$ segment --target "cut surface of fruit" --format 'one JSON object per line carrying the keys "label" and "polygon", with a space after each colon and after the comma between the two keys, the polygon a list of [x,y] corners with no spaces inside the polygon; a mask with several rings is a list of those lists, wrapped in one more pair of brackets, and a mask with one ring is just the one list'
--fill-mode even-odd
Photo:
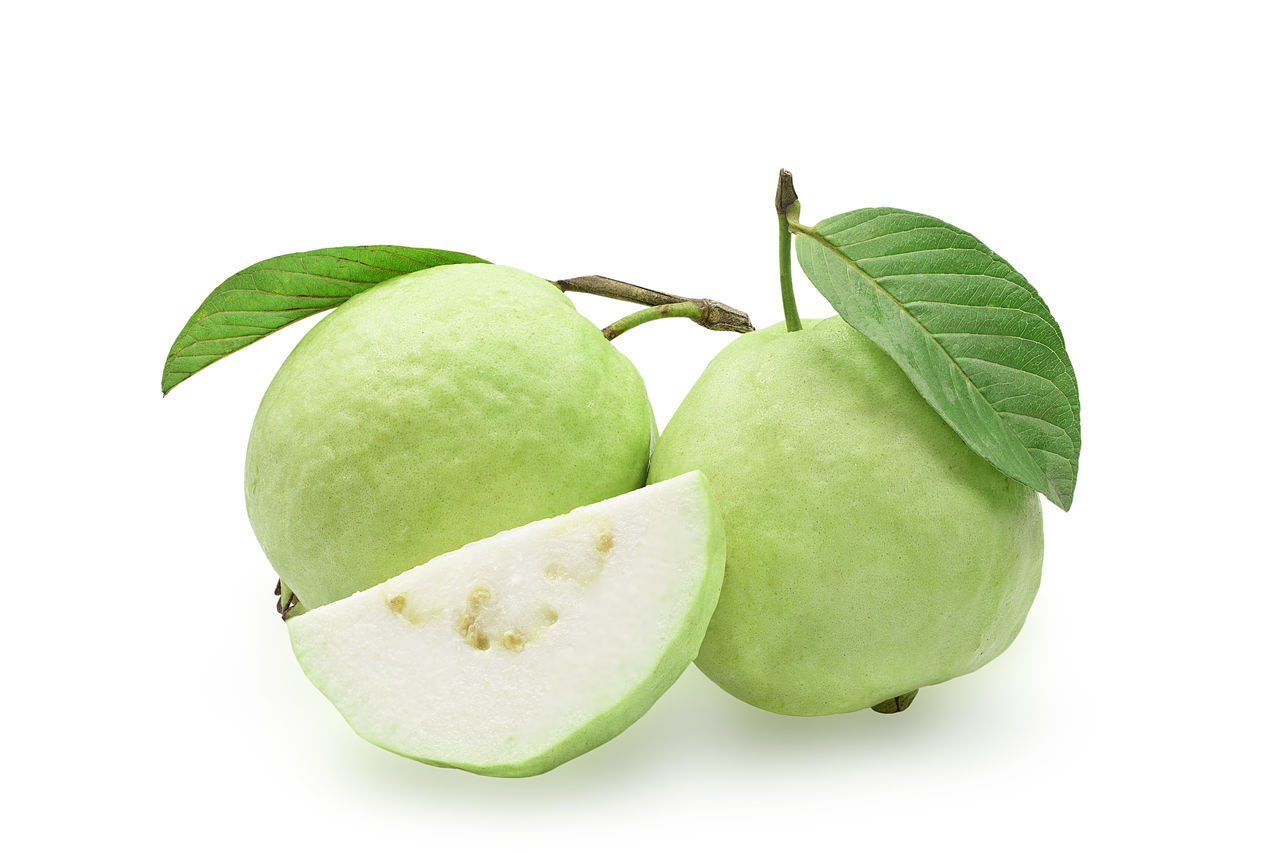
{"label": "cut surface of fruit", "polygon": [[692,473],[474,542],[371,588],[286,621],[294,651],[307,676],[324,693],[358,734],[376,745],[417,760],[492,775],[520,776],[542,773],[610,739],[641,716],[695,657],[720,591],[726,546],[719,512],[701,472]]}

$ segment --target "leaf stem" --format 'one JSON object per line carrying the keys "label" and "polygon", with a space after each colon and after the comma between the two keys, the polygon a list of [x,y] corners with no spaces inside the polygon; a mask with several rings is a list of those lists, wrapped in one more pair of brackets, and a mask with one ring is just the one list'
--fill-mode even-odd
{"label": "leaf stem", "polygon": [[745,315],[714,300],[697,299],[678,302],[652,305],[618,320],[601,330],[607,340],[612,340],[626,331],[648,322],[670,316],[683,317],[711,330],[728,330],[742,333],[754,330]]}
{"label": "leaf stem", "polygon": [[[830,245],[814,227],[807,226],[795,221],[790,221],[788,224],[789,231],[794,234],[807,236],[820,241],[829,246]],[[833,246],[831,250],[835,250]]]}
{"label": "leaf stem", "polygon": [[799,201],[794,189],[792,173],[782,168],[779,173],[775,204],[779,225],[779,271],[781,292],[787,332],[801,331],[802,325],[796,307],[792,279],[791,236],[790,226],[799,214]]}

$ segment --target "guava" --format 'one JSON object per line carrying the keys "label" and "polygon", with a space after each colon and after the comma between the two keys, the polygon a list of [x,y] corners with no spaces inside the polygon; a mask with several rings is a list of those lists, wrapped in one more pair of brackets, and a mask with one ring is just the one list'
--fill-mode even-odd
{"label": "guava", "polygon": [[513,268],[483,263],[438,267],[392,279],[351,298],[311,329],[288,357],[264,395],[249,438],[245,475],[246,506],[254,530],[275,571],[306,608],[315,608],[370,587],[474,540],[642,487],[654,436],[653,417],[642,379],[632,364],[549,281]]}
{"label": "guava", "polygon": [[304,671],[360,736],[383,748],[421,761],[490,775],[521,776],[542,773],[609,740],[635,721],[670,687],[696,654],[721,586],[725,556],[724,528],[704,476],[693,473],[471,543],[369,589],[287,620],[292,647]]}
{"label": "guava", "polygon": [[654,452],[649,478],[654,483],[699,468],[707,475],[724,515],[728,547],[723,591],[696,662],[709,677],[733,695],[760,708],[791,715],[820,715],[874,707],[886,711],[904,708],[918,688],[973,671],[1001,653],[1019,632],[1038,588],[1044,544],[1038,496],[979,457],[924,400],[895,361],[837,316],[788,333],[782,324],[737,338],[716,356],[673,415]]}

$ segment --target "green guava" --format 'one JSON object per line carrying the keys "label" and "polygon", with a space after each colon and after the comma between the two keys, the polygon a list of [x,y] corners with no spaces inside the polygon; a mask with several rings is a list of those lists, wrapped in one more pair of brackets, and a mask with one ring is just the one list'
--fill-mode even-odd
{"label": "green guava", "polygon": [[305,672],[360,736],[386,749],[421,761],[490,775],[521,776],[542,773],[612,738],[641,716],[676,679],[694,657],[715,604],[723,576],[726,544],[720,516],[703,475],[693,473],[466,545],[363,592],[287,620],[293,650]]}
{"label": "green guava", "polygon": [[308,609],[318,607],[379,583],[473,540],[642,487],[654,436],[653,417],[640,374],[552,283],[523,271],[484,263],[436,267],[390,280],[349,299],[307,333],[287,359],[265,393],[249,438],[245,475],[246,506],[255,533],[280,578]]}
{"label": "green guava", "polygon": [[904,705],[916,689],[973,671],[1001,653],[1019,632],[1038,587],[1044,545],[1038,496],[975,454],[926,402],[891,358],[837,316],[788,333],[782,324],[736,338],[713,360],[677,410],[655,448],[649,478],[652,483],[698,468],[706,474],[724,514],[728,547],[724,587],[696,664],[726,691],[758,707],[784,714],[815,715]]}

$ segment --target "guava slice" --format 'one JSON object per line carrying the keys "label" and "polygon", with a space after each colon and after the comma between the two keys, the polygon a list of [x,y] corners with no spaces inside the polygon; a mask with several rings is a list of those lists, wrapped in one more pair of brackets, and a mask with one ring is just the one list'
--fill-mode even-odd
{"label": "guava slice", "polygon": [[640,717],[674,682],[696,655],[719,594],[726,557],[722,520],[703,474],[695,472],[504,532],[437,557],[379,585],[287,620],[292,647],[305,673],[361,737],[385,749],[427,763],[489,775],[526,776],[544,772],[611,739]]}

